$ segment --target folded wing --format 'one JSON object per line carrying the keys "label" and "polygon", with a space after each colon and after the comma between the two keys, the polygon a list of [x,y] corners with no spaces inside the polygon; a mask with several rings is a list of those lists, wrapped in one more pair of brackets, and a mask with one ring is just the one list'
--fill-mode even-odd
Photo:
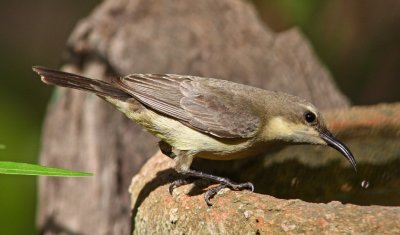
{"label": "folded wing", "polygon": [[[253,136],[257,131],[260,125],[260,119],[256,114],[251,104],[244,104],[242,98],[230,91],[229,82],[218,79],[218,86],[213,85],[217,80],[191,76],[156,74],[135,74],[124,77],[115,80],[115,85],[133,96],[142,103],[153,110],[164,114],[181,122],[190,127],[217,137],[226,138],[248,138]],[[219,83],[226,83],[225,86]]]}

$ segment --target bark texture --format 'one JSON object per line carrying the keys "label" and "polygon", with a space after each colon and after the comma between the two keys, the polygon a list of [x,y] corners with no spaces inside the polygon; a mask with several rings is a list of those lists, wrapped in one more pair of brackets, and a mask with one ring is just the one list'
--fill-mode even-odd
{"label": "bark texture", "polygon": [[[112,76],[134,73],[173,73],[215,77],[239,82],[273,90],[280,90],[307,98],[322,109],[345,107],[349,104],[346,98],[337,90],[329,73],[317,60],[309,44],[296,28],[279,34],[273,32],[259,20],[252,6],[245,1],[235,0],[170,1],[164,0],[107,0],[98,6],[90,16],[80,22],[68,40],[63,69],[94,78],[107,80]],[[78,91],[58,89],[49,107],[44,129],[41,163],[52,166],[92,172],[96,175],[87,179],[41,178],[38,215],[38,224],[43,234],[127,234],[130,230],[128,186],[131,178],[140,168],[146,159],[156,152],[157,140],[144,131],[106,103],[92,95],[88,95]]]}
{"label": "bark texture", "polygon": [[[305,180],[312,187],[318,190],[312,199],[307,198],[308,202],[297,199],[284,200],[265,195],[274,191],[258,193],[269,187],[267,180],[254,179],[256,193],[245,191],[237,192],[226,189],[218,193],[212,201],[214,205],[209,208],[203,200],[204,190],[208,186],[202,181],[196,181],[192,184],[176,188],[171,196],[168,191],[169,183],[174,180],[173,161],[159,153],[149,160],[133,179],[130,189],[132,200],[133,223],[134,227],[133,234],[300,234],[400,234],[400,205],[398,189],[400,160],[400,104],[396,104],[339,110],[327,113],[326,118],[332,130],[348,143],[359,163],[358,174],[353,173],[349,164],[342,166],[345,170],[333,172],[329,169],[336,166],[331,164],[339,155],[326,154],[327,148],[322,151],[313,152],[310,146],[296,149],[289,147],[276,160],[290,163],[281,167],[272,180],[280,182],[279,191],[285,191],[313,193],[304,184]],[[303,161],[302,165],[312,165],[313,168],[305,170],[311,173],[302,179],[301,174],[290,175],[284,169],[296,164],[288,159],[298,154],[311,161]],[[255,175],[265,175],[270,169],[267,163],[260,159],[245,166]],[[317,178],[316,182],[324,181],[327,189],[333,193],[327,203],[316,203],[326,193],[320,185],[311,183],[310,178]],[[337,200],[345,201],[354,196],[352,202],[362,204],[396,205],[396,207],[374,206],[360,206],[352,204],[343,204]],[[225,165],[231,174],[246,173],[245,169],[238,169]],[[388,184],[380,182],[375,178],[384,177]],[[299,193],[288,198],[305,197]],[[360,183],[362,179],[370,179],[369,183]],[[212,170],[216,165],[208,165],[207,170]],[[353,174],[348,177],[343,177],[349,171]],[[378,168],[374,169],[368,162]],[[383,146],[382,142],[390,142]],[[325,158],[322,162],[317,158]],[[375,171],[375,175],[368,172]],[[374,144],[381,140],[379,145]],[[323,167],[329,164],[329,168]],[[395,169],[391,170],[392,165]]]}

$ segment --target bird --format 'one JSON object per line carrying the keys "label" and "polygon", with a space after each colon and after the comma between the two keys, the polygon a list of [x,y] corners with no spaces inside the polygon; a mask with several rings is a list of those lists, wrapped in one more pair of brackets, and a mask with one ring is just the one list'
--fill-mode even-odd
{"label": "bird", "polygon": [[93,93],[113,105],[130,119],[160,139],[159,146],[162,153],[175,161],[175,169],[180,177],[171,183],[169,189],[171,194],[174,188],[189,183],[191,179],[204,179],[220,184],[207,190],[204,195],[204,199],[208,206],[212,205],[211,200],[220,189],[227,188],[234,190],[249,190],[254,191],[254,186],[251,182],[239,183],[234,182],[227,178],[192,169],[191,165],[194,158],[201,158],[217,160],[229,160],[254,156],[270,151],[276,146],[294,145],[298,144],[325,145],[333,148],[340,152],[350,163],[357,172],[356,161],[348,147],[340,141],[329,131],[321,114],[313,104],[300,97],[281,92],[267,90],[220,79],[186,75],[166,74],[133,74],[125,76],[114,76],[110,82],[89,78],[76,74],[69,73],[40,66],[31,67],[45,84],[77,89]]}

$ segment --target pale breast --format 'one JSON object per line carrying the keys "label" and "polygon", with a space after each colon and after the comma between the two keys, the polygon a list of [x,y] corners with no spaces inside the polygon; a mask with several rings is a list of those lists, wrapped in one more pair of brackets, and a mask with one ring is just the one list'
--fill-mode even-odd
{"label": "pale breast", "polygon": [[[198,131],[188,127],[180,122],[168,117],[159,114],[145,107],[138,102],[137,101],[125,102],[113,99],[106,99],[113,104],[129,118],[144,127],[148,131],[177,149],[195,152],[197,157],[213,159],[226,160],[237,158],[246,157],[251,150],[254,144],[252,140],[248,139],[227,139],[215,137]],[[134,112],[131,111],[133,107],[131,106],[135,106]]]}

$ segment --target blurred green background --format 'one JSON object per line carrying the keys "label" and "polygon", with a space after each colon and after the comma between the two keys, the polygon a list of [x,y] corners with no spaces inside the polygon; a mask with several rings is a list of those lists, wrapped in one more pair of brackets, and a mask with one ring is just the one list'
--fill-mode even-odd
{"label": "blurred green background", "polygon": [[[400,6],[400,0],[384,0],[380,1],[368,0],[349,1],[343,0],[273,0],[269,1],[253,0],[261,17],[276,31],[281,31],[297,25],[309,39],[317,55],[332,73],[342,91],[352,100],[353,104],[372,104],[382,102],[400,101]],[[61,57],[67,37],[79,19],[89,14],[99,0],[60,0],[12,1],[2,0],[0,4],[0,73],[1,80],[0,91],[0,106],[2,110],[0,117],[0,144],[5,145],[6,149],[0,150],[0,161],[18,161],[36,163],[40,146],[40,131],[51,89],[43,85],[31,71],[31,66],[38,64],[56,68],[60,65]],[[35,227],[36,187],[37,178],[25,176],[12,176],[0,175],[0,234],[37,234]]]}

